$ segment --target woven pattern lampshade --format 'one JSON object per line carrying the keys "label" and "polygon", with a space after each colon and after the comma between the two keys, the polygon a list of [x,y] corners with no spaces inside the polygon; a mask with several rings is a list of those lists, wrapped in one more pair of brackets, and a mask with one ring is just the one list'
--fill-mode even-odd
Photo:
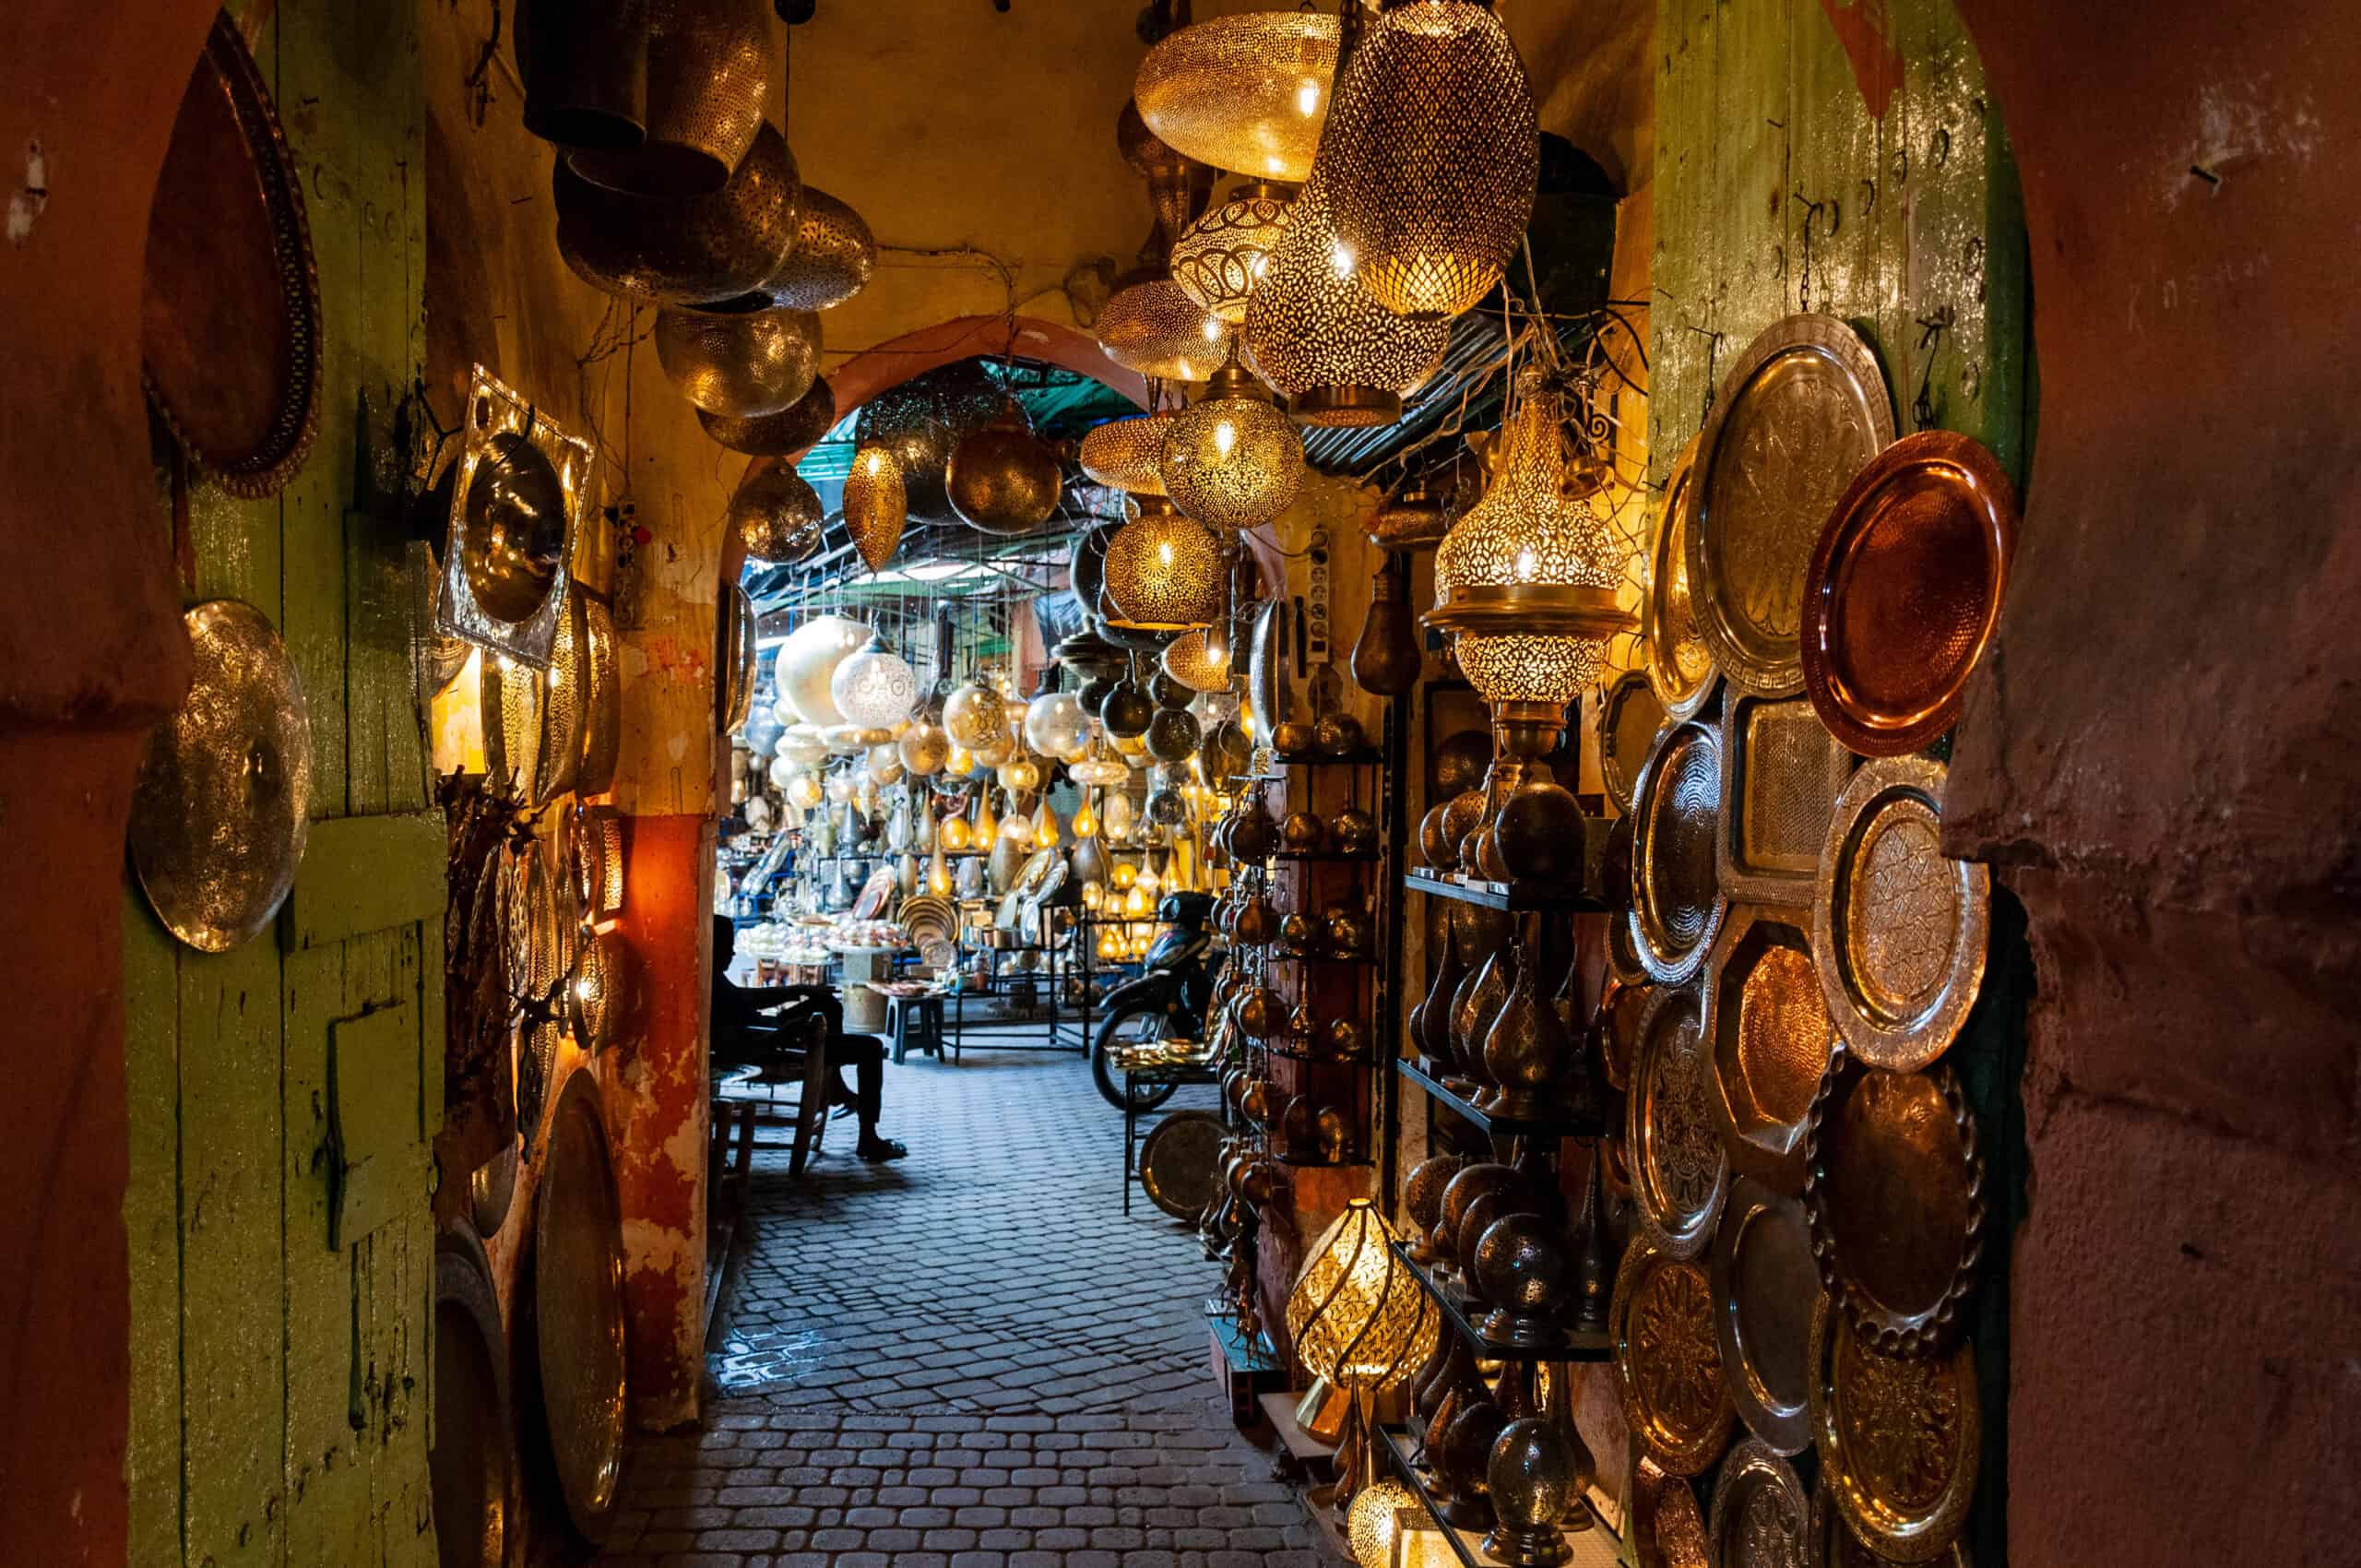
{"label": "woven pattern lampshade", "polygon": [[1384,308],[1414,320],[1444,321],[1475,306],[1495,287],[1531,219],[1538,166],[1537,120],[1529,83],[1510,35],[1487,6],[1469,0],[1413,0],[1386,12],[1351,56],[1339,82],[1320,162],[1338,237],[1352,255],[1361,286]]}
{"label": "woven pattern lampshade", "polygon": [[1607,638],[1537,635],[1485,635],[1464,632],[1457,637],[1453,650],[1464,673],[1488,703],[1535,702],[1563,708],[1597,680],[1607,644]]}
{"label": "woven pattern lampshade", "polygon": [[789,564],[801,560],[814,552],[822,539],[825,518],[823,505],[810,484],[789,464],[773,457],[751,465],[731,498],[729,518],[751,558],[771,564]]}
{"label": "woven pattern lampshade", "polygon": [[907,493],[898,459],[888,447],[874,445],[857,450],[841,495],[847,530],[871,571],[880,570],[897,550],[908,517]]}
{"label": "woven pattern lampshade", "polygon": [[1224,323],[1235,326],[1244,321],[1249,299],[1266,270],[1271,254],[1287,232],[1292,194],[1281,185],[1260,184],[1244,186],[1195,220],[1172,245],[1170,274],[1184,293]]}
{"label": "woven pattern lampshade", "polygon": [[1190,517],[1211,527],[1232,529],[1251,529],[1273,519],[1293,501],[1301,484],[1304,463],[1301,436],[1252,375],[1233,362],[1213,376],[1201,401],[1177,414],[1165,438],[1161,468],[1167,494]]}
{"label": "woven pattern lampshade", "polygon": [[1084,473],[1097,482],[1134,494],[1163,495],[1165,491],[1160,470],[1162,444],[1175,416],[1167,411],[1111,420],[1086,432],[1080,444],[1078,461]]}
{"label": "woven pattern lampshade", "polygon": [[1094,327],[1103,350],[1118,364],[1147,378],[1185,382],[1204,381],[1226,360],[1234,330],[1194,301],[1163,270],[1130,275],[1132,280],[1111,296]]}
{"label": "woven pattern lampshade", "polygon": [[1413,323],[1386,310],[1363,291],[1348,267],[1341,267],[1327,195],[1317,174],[1290,208],[1288,228],[1248,303],[1240,338],[1247,358],[1270,386],[1293,399],[1293,416],[1300,422],[1319,426],[1369,426],[1391,423],[1400,416],[1402,396],[1423,386],[1440,367],[1449,342],[1448,325]]}
{"label": "woven pattern lampshade", "polygon": [[1312,1374],[1357,1394],[1382,1394],[1408,1381],[1432,1356],[1442,1326],[1437,1307],[1391,1246],[1397,1234],[1367,1199],[1355,1198],[1314,1244],[1287,1300],[1286,1321],[1298,1357]]}
{"label": "woven pattern lampshade", "polygon": [[1136,84],[1136,104],[1146,125],[1164,142],[1198,162],[1254,176],[1299,183],[1308,175],[1317,149],[1336,65],[1339,24],[1334,16],[1290,9],[1222,17],[1180,29],[1158,42],[1144,59]]}
{"label": "woven pattern lampshade", "polygon": [[1222,612],[1225,573],[1221,543],[1211,531],[1160,497],[1142,498],[1139,516],[1117,531],[1109,544],[1105,565],[1105,598],[1114,610],[1111,624],[1143,630],[1179,631],[1209,625]]}

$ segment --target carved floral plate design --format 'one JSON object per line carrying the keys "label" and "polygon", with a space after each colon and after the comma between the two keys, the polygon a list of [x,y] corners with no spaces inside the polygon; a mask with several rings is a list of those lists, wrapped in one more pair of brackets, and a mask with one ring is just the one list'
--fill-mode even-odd
{"label": "carved floral plate design", "polygon": [[1610,1311],[1610,1333],[1618,1390],[1629,1425],[1644,1452],[1670,1475],[1687,1478],[1704,1471],[1726,1447],[1736,1419],[1724,1378],[1714,1331],[1712,1286],[1705,1270],[1696,1264],[1670,1256],[1643,1236],[1633,1239],[1619,1267]]}
{"label": "carved floral plate design", "polygon": [[1821,1491],[1876,1561],[1918,1564],[1946,1560],[1967,1516],[1977,1478],[1982,1436],[1973,1350],[1965,1343],[1946,1355],[1889,1356],[1861,1341],[1844,1313],[1822,1302],[1812,1333],[1811,1423],[1821,1462]]}

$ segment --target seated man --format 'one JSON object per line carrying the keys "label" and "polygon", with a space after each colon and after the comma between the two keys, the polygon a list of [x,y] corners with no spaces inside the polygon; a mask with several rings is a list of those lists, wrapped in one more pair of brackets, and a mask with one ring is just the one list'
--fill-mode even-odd
{"label": "seated man", "polygon": [[[908,1152],[903,1144],[878,1134],[885,1047],[875,1036],[843,1034],[841,1004],[830,990],[825,986],[741,987],[727,977],[734,954],[734,924],[728,915],[714,916],[712,1029],[714,1058],[722,1063],[776,1060],[782,1051],[777,1032],[815,1010],[827,1019],[833,1105],[851,1108],[858,1115],[860,1130],[857,1154],[872,1162],[901,1158]],[[841,1071],[848,1062],[855,1067],[858,1089],[847,1087]],[[783,1016],[768,1016],[768,1010],[796,1004],[799,1010]]]}

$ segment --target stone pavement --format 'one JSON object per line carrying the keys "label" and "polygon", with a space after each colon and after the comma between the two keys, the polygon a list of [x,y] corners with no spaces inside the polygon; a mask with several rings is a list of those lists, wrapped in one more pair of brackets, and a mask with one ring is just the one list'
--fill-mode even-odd
{"label": "stone pavement", "polygon": [[1210,1377],[1203,1301],[1219,1283],[1192,1234],[1136,1196],[1130,1218],[1121,1215],[1121,1116],[1097,1097],[1077,1056],[969,1051],[961,1067],[918,1059],[886,1071],[884,1129],[911,1146],[908,1160],[875,1168],[851,1158],[852,1123],[831,1124],[829,1155],[792,1183],[783,1153],[758,1152],[746,1245],[727,1298],[706,1431],[640,1442],[604,1568],[1311,1568],[1335,1561],[1291,1490],[1274,1479],[1271,1457],[1237,1434]]}

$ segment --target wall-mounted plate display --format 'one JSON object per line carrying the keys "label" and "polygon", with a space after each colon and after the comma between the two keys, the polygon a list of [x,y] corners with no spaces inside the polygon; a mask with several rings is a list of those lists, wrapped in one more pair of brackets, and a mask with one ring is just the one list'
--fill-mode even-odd
{"label": "wall-mounted plate display", "polygon": [[1716,815],[1723,790],[1723,747],[1712,728],[1691,720],[1667,731],[1643,772],[1633,806],[1632,905],[1627,918],[1636,956],[1643,969],[1657,981],[1678,984],[1701,969],[1727,907],[1715,870]]}
{"label": "wall-mounted plate display", "polygon": [[1742,1440],[1724,1460],[1716,1478],[1708,1530],[1712,1559],[1716,1568],[1801,1568],[1809,1560],[1809,1501],[1792,1465],[1758,1437]]}
{"label": "wall-mounted plate display", "polygon": [[1800,697],[1769,701],[1732,692],[1723,703],[1720,819],[1714,845],[1717,882],[1728,898],[1808,908],[1833,804],[1856,761],[1822,727],[1808,701]]}
{"label": "wall-mounted plate display", "polygon": [[1632,808],[1638,778],[1666,722],[1667,714],[1645,674],[1629,671],[1606,689],[1599,709],[1599,755],[1602,777],[1609,798],[1619,813],[1629,813]]}
{"label": "wall-mounted plate display", "polygon": [[1780,1455],[1794,1455],[1809,1446],[1809,1338],[1815,1310],[1823,1294],[1810,1248],[1808,1221],[1801,1203],[1742,1177],[1732,1184],[1714,1239],[1711,1263],[1717,1334],[1726,1382],[1740,1416],[1756,1437]]}
{"label": "wall-mounted plate display", "polygon": [[1703,982],[1703,1028],[1711,1072],[1709,1105],[1734,1169],[1791,1196],[1803,1189],[1803,1128],[1830,1058],[1834,1037],[1811,952],[1806,910],[1735,905],[1718,937]]}
{"label": "wall-mounted plate display", "polygon": [[1667,1473],[1651,1458],[1642,1455],[1632,1472],[1629,1532],[1638,1568],[1714,1568],[1708,1551],[1705,1520],[1688,1480]]}
{"label": "wall-mounted plate display", "polygon": [[1642,1016],[1625,1105],[1625,1134],[1641,1224],[1655,1245],[1669,1255],[1693,1258],[1704,1252],[1722,1207],[1728,1177],[1728,1158],[1710,1111],[1712,1063],[1701,1036],[1701,1005],[1693,989],[1659,987]]}
{"label": "wall-mounted plate display", "polygon": [[620,1503],[627,1430],[623,1255],[620,1206],[597,1083],[587,1067],[571,1073],[559,1097],[537,1199],[533,1269],[534,1327],[550,1449],[568,1514],[581,1536],[595,1544],[604,1539]]}
{"label": "wall-mounted plate display", "polygon": [[1619,1269],[1610,1309],[1610,1334],[1617,1386],[1626,1419],[1643,1451],[1671,1477],[1690,1477],[1705,1471],[1726,1450],[1736,1419],[1724,1379],[1714,1332],[1711,1281],[1703,1266],[1666,1254],[1643,1235],[1632,1238]]}
{"label": "wall-mounted plate display", "polygon": [[1647,653],[1646,674],[1666,713],[1675,719],[1693,717],[1709,698],[1719,675],[1713,653],[1699,632],[1690,585],[1686,541],[1694,520],[1697,493],[1693,481],[1698,442],[1694,436],[1676,460],[1668,479],[1650,560],[1648,591],[1643,604],[1643,635]]}
{"label": "wall-mounted plate display", "polygon": [[1819,1491],[1868,1551],[1863,1563],[1965,1562],[1953,1550],[1973,1499],[1980,1463],[1981,1420],[1973,1350],[1967,1345],[1933,1356],[1889,1356],[1863,1343],[1843,1313],[1823,1302],[1815,1318],[1811,1345],[1810,1419],[1820,1467]]}

